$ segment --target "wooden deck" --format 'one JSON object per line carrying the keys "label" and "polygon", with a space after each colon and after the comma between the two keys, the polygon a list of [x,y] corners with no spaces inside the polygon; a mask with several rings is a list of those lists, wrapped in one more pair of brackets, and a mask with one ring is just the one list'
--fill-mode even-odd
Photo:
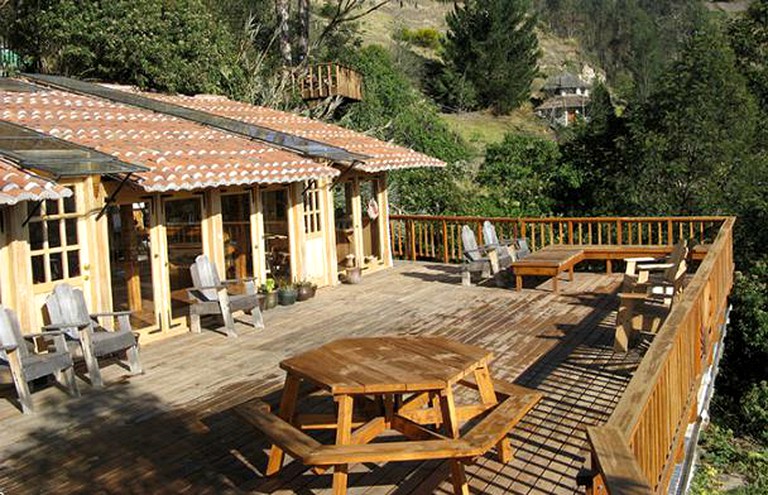
{"label": "wooden deck", "polygon": [[[114,364],[102,370],[108,388],[97,392],[81,381],[82,398],[72,400],[54,386],[33,394],[38,415],[24,417],[8,398],[16,397],[11,387],[0,389],[0,491],[6,494],[59,492],[118,493],[330,493],[331,474],[317,475],[293,461],[276,479],[263,478],[268,445],[264,438],[232,412],[233,406],[258,396],[275,405],[284,376],[277,363],[284,358],[341,337],[402,334],[444,336],[493,350],[492,374],[545,393],[545,398],[510,434],[515,458],[509,465],[500,465],[491,452],[466,469],[474,493],[576,493],[575,476],[586,459],[584,425],[602,424],[610,414],[640,359],[638,352],[618,356],[612,350],[619,275],[576,273],[575,282],[561,282],[561,295],[553,295],[549,280],[537,291],[532,278],[523,292],[493,287],[462,287],[457,266],[400,262],[394,269],[370,275],[360,285],[321,290],[313,300],[265,312],[266,330],[257,332],[240,322],[238,339],[228,339],[222,334],[206,330],[202,335],[188,334],[145,347],[141,352],[146,374],[128,378],[124,369]],[[432,462],[353,466],[349,482],[350,494],[451,493],[447,463]],[[318,399],[316,408],[329,403]]]}

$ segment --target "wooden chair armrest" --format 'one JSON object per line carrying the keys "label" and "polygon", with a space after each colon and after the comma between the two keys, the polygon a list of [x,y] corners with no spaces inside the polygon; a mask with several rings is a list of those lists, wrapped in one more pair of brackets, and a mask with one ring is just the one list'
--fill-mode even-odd
{"label": "wooden chair armrest", "polygon": [[108,317],[112,317],[129,316],[133,314],[133,311],[118,311],[116,312],[105,312],[90,314],[90,318]]}
{"label": "wooden chair armrest", "polygon": [[49,331],[46,331],[34,333],[24,334],[23,337],[31,339],[34,338],[47,338],[45,337],[53,338],[60,335],[64,335],[64,332],[61,330],[53,330]]}
{"label": "wooden chair armrest", "polygon": [[60,330],[68,328],[76,328],[81,329],[92,326],[92,321],[83,321],[81,322],[72,322],[56,324],[52,324],[46,325],[42,327],[44,331],[54,330]]}
{"label": "wooden chair armrest", "polygon": [[240,284],[257,281],[259,279],[256,277],[244,277],[242,278],[232,279],[221,280],[222,285],[233,285]]}
{"label": "wooden chair armrest", "polygon": [[648,264],[645,263],[637,265],[637,271],[660,271],[665,270],[674,266],[674,263],[658,263]]}
{"label": "wooden chair armrest", "polygon": [[621,300],[643,300],[648,298],[650,296],[645,292],[624,292],[618,294]]}
{"label": "wooden chair armrest", "polygon": [[7,352],[12,352],[17,350],[18,346],[9,344],[7,345],[3,344],[5,345],[0,346],[0,350]]}
{"label": "wooden chair armrest", "polygon": [[646,263],[661,261],[659,258],[649,257],[632,257],[628,258],[624,259],[625,262]]}
{"label": "wooden chair armrest", "polygon": [[212,289],[218,290],[225,289],[228,287],[226,285],[220,284],[221,285],[206,286],[198,287],[194,287],[187,289],[188,292],[193,291],[200,291]]}
{"label": "wooden chair armrest", "polygon": [[65,332],[61,331],[45,331],[43,332],[35,333],[23,335],[24,338],[32,339],[37,338],[49,339],[53,340],[55,348],[59,352],[64,353],[68,352],[65,336]]}

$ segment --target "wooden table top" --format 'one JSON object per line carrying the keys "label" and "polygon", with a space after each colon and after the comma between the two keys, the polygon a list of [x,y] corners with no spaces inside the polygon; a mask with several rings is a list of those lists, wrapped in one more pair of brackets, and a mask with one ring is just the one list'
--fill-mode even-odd
{"label": "wooden table top", "polygon": [[548,246],[532,253],[521,260],[512,263],[512,267],[537,266],[550,266],[555,267],[575,261],[578,262],[584,255],[584,250],[581,248],[571,248],[561,247],[553,248]]}
{"label": "wooden table top", "polygon": [[312,382],[336,394],[391,393],[411,391],[441,390],[462,379],[480,365],[487,364],[493,357],[491,352],[475,346],[459,343],[442,337],[379,337],[375,338],[354,338],[338,340],[282,361],[280,367],[290,373]]}

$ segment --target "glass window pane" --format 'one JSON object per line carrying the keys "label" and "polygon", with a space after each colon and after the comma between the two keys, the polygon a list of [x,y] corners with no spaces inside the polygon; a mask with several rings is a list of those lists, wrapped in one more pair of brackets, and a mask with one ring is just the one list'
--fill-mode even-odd
{"label": "glass window pane", "polygon": [[45,282],[44,255],[32,256],[32,267],[33,283],[43,283]]}
{"label": "glass window pane", "polygon": [[79,244],[78,242],[77,227],[77,219],[66,219],[66,242],[68,246],[71,246]]}
{"label": "glass window pane", "polygon": [[80,276],[80,269],[79,250],[67,252],[68,272],[68,276],[71,278]]}
{"label": "glass window pane", "polygon": [[31,250],[39,250],[43,249],[44,238],[43,225],[41,222],[30,222],[28,226],[29,231],[30,247]]}
{"label": "glass window pane", "polygon": [[27,215],[30,217],[35,217],[40,215],[41,211],[42,204],[38,202],[32,201],[27,201]]}
{"label": "glass window pane", "polygon": [[52,248],[61,247],[61,234],[60,230],[61,220],[50,220],[46,222],[48,242],[48,247]]}
{"label": "glass window pane", "polygon": [[76,199],[74,195],[74,187],[68,187],[73,193],[73,195],[63,200],[64,208],[65,213],[76,213]]}
{"label": "glass window pane", "polygon": [[57,200],[46,200],[45,203],[45,214],[48,215],[55,215],[59,213],[59,204]]}
{"label": "glass window pane", "polygon": [[165,202],[166,229],[168,242],[169,267],[172,304],[172,317],[175,318],[186,315],[188,309],[186,289],[192,285],[189,268],[197,256],[203,252],[201,229],[202,212],[201,201],[195,197],[191,199],[173,200]]}
{"label": "glass window pane", "polygon": [[51,253],[49,256],[50,273],[51,277],[51,281],[59,280],[64,278],[63,264],[62,259],[62,253],[60,252],[58,253]]}

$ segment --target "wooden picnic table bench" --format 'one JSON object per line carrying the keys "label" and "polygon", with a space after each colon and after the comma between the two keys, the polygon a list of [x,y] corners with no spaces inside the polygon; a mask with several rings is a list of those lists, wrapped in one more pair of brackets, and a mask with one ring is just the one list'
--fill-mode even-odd
{"label": "wooden picnic table bench", "polygon": [[[455,493],[468,494],[468,487],[463,465],[496,446],[501,462],[508,462],[513,454],[506,435],[543,396],[536,391],[491,379],[488,364],[493,355],[488,351],[442,338],[383,337],[340,340],[284,361],[280,365],[288,372],[278,415],[271,413],[269,406],[257,399],[240,405],[235,409],[238,414],[265,434],[273,443],[266,474],[271,475],[281,470],[284,452],[319,472],[330,467],[334,468],[333,489],[335,494],[346,494],[348,465],[352,463],[446,459],[451,461],[451,476]],[[307,381],[331,393],[338,406],[336,417],[296,414],[300,381]],[[456,406],[453,393],[454,384],[476,389],[480,397],[480,403]],[[336,429],[336,445],[323,445],[302,430]],[[382,408],[377,413],[364,418],[353,414],[355,400],[361,405],[379,404]],[[395,430],[404,436],[406,441],[371,443],[386,430]],[[459,428],[462,421],[473,421],[469,429],[462,437]]]}
{"label": "wooden picnic table bench", "polygon": [[[658,257],[667,255],[673,250],[674,246],[659,245],[655,246],[639,245],[550,245],[532,253],[521,260],[512,263],[511,268],[516,278],[516,290],[521,291],[523,284],[523,276],[546,276],[552,278],[553,288],[553,293],[559,293],[559,286],[558,281],[560,273],[567,272],[572,282],[574,269],[577,264],[585,260],[604,260],[607,264],[607,272],[612,274],[612,261],[643,257]],[[707,245],[697,245],[691,251],[691,258],[695,260],[702,260],[707,254]]]}

